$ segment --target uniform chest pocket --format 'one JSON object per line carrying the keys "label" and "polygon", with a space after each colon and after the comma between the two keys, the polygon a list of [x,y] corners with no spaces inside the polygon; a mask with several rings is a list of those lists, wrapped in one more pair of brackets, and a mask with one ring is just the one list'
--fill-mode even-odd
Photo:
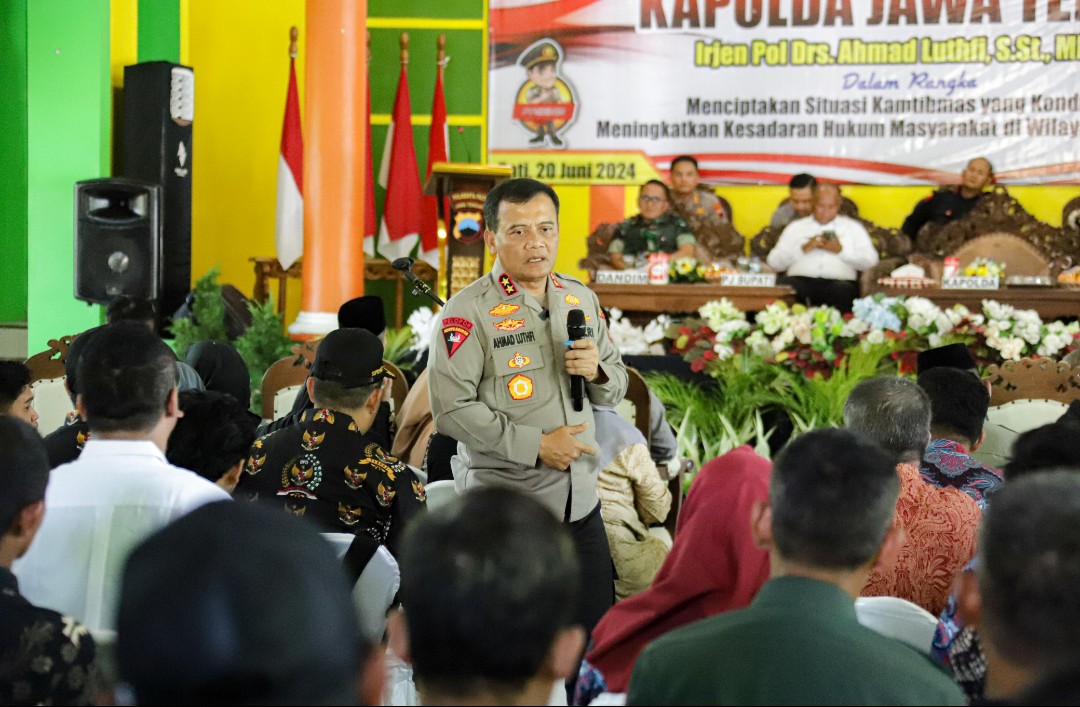
{"label": "uniform chest pocket", "polygon": [[499,388],[499,395],[507,406],[527,405],[536,402],[539,398],[538,385],[542,385],[541,377],[544,373],[545,362],[539,344],[526,344],[494,349],[492,356]]}

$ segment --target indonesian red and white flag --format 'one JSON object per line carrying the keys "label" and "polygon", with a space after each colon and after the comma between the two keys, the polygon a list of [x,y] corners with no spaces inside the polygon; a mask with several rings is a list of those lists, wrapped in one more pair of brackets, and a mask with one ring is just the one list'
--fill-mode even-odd
{"label": "indonesian red and white flag", "polygon": [[378,250],[382,257],[391,260],[410,255],[418,240],[421,229],[421,203],[422,195],[411,125],[411,109],[406,69],[403,63],[401,70],[392,117],[382,158],[379,180],[379,184],[387,190],[378,242]]}
{"label": "indonesian red and white flag", "polygon": [[[428,152],[425,179],[430,179],[433,164],[437,162],[448,162],[448,135],[447,116],[443,84],[443,66],[440,65],[437,70],[428,143]],[[437,269],[439,268],[438,213],[437,196],[424,196],[422,206],[422,222],[421,245],[418,257]]]}
{"label": "indonesian red and white flag", "polygon": [[367,167],[365,178],[365,187],[363,227],[363,252],[368,256],[375,257],[375,235],[378,230],[374,186],[374,172],[371,136],[371,106],[370,61],[368,64],[366,121],[367,129],[366,143]]}
{"label": "indonesian red and white flag", "polygon": [[300,258],[303,252],[303,209],[302,190],[303,148],[300,113],[295,67],[295,58],[290,58],[290,69],[278,168],[275,225],[275,241],[277,256],[282,268],[286,270]]}

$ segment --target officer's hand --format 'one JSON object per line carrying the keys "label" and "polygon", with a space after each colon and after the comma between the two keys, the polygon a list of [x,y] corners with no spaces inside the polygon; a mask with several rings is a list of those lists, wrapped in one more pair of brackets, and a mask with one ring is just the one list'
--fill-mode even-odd
{"label": "officer's hand", "polygon": [[599,369],[599,350],[594,340],[585,338],[574,341],[565,355],[565,364],[567,375],[582,375],[588,383],[597,380]]}
{"label": "officer's hand", "polygon": [[593,455],[597,453],[597,449],[576,439],[575,435],[582,434],[587,428],[586,422],[573,426],[562,426],[548,433],[542,435],[539,454],[540,461],[551,468],[565,470],[569,468],[571,463],[579,459],[583,453]]}
{"label": "officer's hand", "polygon": [[815,236],[807,241],[802,247],[803,252],[809,252],[816,249],[824,248],[823,239],[819,236]]}

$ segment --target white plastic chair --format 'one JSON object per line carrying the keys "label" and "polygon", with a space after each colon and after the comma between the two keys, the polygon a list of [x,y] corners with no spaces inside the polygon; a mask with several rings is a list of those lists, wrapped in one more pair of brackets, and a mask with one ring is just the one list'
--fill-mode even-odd
{"label": "white plastic chair", "polygon": [[855,609],[860,624],[878,633],[898,640],[909,645],[924,654],[929,654],[937,624],[937,618],[916,604],[900,598],[887,596],[878,597],[860,597],[855,600]]}
{"label": "white plastic chair", "polygon": [[277,391],[274,396],[273,405],[274,420],[281,419],[291,412],[295,399],[300,390],[304,386],[300,385],[283,387]]}
{"label": "white plastic chair", "polygon": [[986,438],[983,444],[971,455],[984,464],[1000,470],[1010,460],[1013,444],[1020,434],[1057,421],[1069,409],[1066,404],[1058,401],[1042,399],[1020,399],[989,408],[985,426]]}
{"label": "white plastic chair", "polygon": [[[352,590],[352,597],[362,632],[365,638],[374,643],[381,642],[386,626],[386,615],[400,587],[400,571],[397,563],[392,555],[384,546],[380,546],[364,568]],[[349,533],[322,533],[321,535],[332,545],[338,558],[343,559],[355,536]]]}
{"label": "white plastic chair", "polygon": [[67,414],[74,408],[65,386],[65,377],[41,379],[31,383],[31,389],[34,394],[34,407],[39,416],[38,427],[38,433],[44,436],[58,429],[64,424]]}
{"label": "white plastic chair", "polygon": [[454,500],[458,495],[455,485],[455,481],[451,480],[439,480],[426,485],[425,489],[427,496],[426,504],[429,511],[433,510],[446,505]]}

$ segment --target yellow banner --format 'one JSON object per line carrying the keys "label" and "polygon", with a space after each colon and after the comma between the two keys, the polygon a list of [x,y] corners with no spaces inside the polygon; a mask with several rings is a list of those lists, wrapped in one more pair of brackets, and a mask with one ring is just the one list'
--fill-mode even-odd
{"label": "yellow banner", "polygon": [[603,152],[583,151],[566,151],[558,152],[547,150],[541,153],[534,152],[490,151],[489,161],[494,164],[506,164],[512,167],[514,177],[528,177],[555,185],[639,185],[651,179],[663,179],[652,163],[642,152],[626,151]]}

